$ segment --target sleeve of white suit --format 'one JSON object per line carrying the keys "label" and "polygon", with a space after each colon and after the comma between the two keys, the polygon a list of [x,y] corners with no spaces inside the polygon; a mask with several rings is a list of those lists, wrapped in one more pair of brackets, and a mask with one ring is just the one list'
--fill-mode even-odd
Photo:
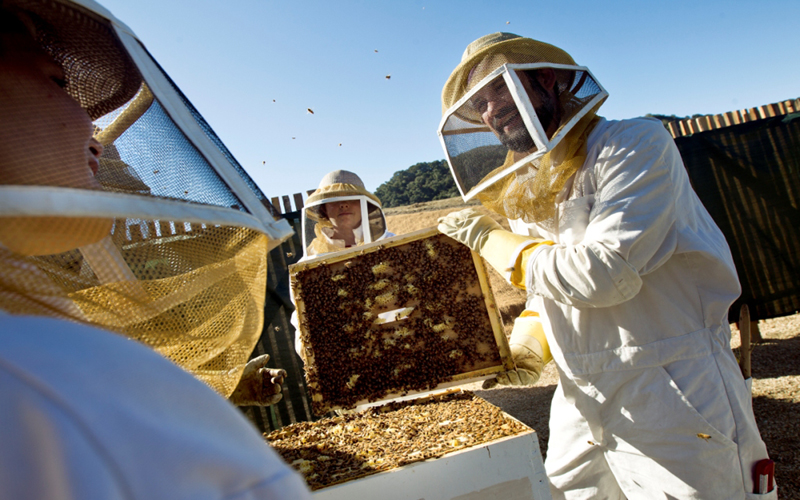
{"label": "sleeve of white suit", "polygon": [[634,298],[642,286],[642,276],[658,268],[673,254],[676,244],[680,190],[689,185],[680,178],[686,175],[679,153],[672,139],[660,123],[647,120],[636,121],[607,140],[594,166],[597,188],[583,240],[576,244],[543,246],[529,259],[525,282],[529,291],[563,303],[579,307],[609,307]]}

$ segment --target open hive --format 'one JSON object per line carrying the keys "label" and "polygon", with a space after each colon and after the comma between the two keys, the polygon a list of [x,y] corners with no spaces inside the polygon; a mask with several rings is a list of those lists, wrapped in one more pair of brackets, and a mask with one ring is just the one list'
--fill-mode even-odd
{"label": "open hive", "polygon": [[335,408],[351,408],[360,404],[483,378],[513,366],[482,261],[476,253],[432,228],[320,257],[289,267],[305,354],[306,376],[314,413],[320,416]]}
{"label": "open hive", "polygon": [[328,418],[315,422],[305,422],[293,424],[265,435],[266,441],[290,464],[303,475],[310,488],[315,490],[389,470],[416,462],[441,457],[449,453],[530,431],[530,428],[505,414],[498,408],[466,391],[459,391],[410,401],[390,403],[358,413]]}

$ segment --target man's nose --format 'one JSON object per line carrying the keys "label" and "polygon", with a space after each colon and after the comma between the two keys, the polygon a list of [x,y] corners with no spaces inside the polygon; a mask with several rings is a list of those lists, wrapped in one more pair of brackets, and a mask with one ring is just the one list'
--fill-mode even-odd
{"label": "man's nose", "polygon": [[94,138],[91,138],[89,144],[89,151],[94,157],[99,159],[102,155],[104,149],[101,143]]}
{"label": "man's nose", "polygon": [[483,113],[485,121],[492,118],[496,115],[502,107],[502,101],[494,97],[486,101],[486,108]]}

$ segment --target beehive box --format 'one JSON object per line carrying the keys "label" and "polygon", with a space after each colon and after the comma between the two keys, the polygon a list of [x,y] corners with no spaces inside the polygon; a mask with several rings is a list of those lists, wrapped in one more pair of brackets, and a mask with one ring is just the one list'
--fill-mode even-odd
{"label": "beehive box", "polygon": [[317,500],[334,500],[359,498],[453,500],[493,498],[545,500],[551,497],[535,431],[470,392],[458,390],[410,401],[390,403],[361,412],[291,425],[266,435],[266,439],[283,458],[302,474]]}
{"label": "beehive box", "polygon": [[290,266],[291,284],[296,301],[301,339],[305,347],[306,377],[314,414],[323,415],[330,411],[483,379],[514,367],[482,260],[467,247],[431,228],[320,257]]}

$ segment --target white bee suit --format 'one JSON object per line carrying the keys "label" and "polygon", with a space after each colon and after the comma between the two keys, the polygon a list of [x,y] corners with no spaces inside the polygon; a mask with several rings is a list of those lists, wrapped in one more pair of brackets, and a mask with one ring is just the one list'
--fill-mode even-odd
{"label": "white bee suit", "polygon": [[0,314],[0,423],[0,498],[21,500],[53,498],[66,499],[144,500],[165,499],[233,499],[240,500],[308,499],[312,497],[303,480],[261,437],[241,413],[206,385],[149,348],[120,335],[76,323],[44,318]]}
{"label": "white bee suit", "polygon": [[546,466],[554,498],[644,498],[777,498],[775,491],[766,495],[744,494],[753,491],[752,466],[767,455],[753,416],[750,395],[731,350],[727,311],[741,290],[727,242],[693,190],[673,140],[657,120],[639,119],[620,121],[601,120],[588,137],[586,160],[559,196],[556,222],[535,224],[511,221],[513,232],[554,240],[555,246],[541,245],[527,262],[528,309],[541,312],[547,337],[561,380],[553,399]]}

